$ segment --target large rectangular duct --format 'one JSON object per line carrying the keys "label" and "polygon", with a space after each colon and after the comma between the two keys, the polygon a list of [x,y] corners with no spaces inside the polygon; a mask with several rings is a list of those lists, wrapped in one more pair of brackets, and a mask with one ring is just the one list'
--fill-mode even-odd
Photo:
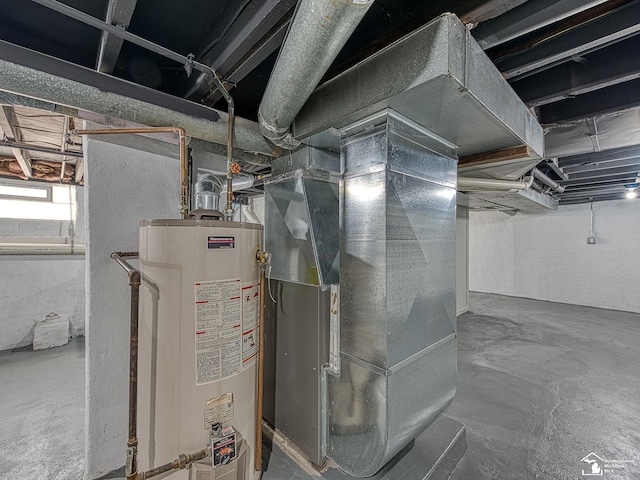
{"label": "large rectangular duct", "polygon": [[409,118],[458,146],[458,157],[528,145],[535,157],[542,157],[544,149],[543,131],[533,114],[527,108],[473,38],[468,30],[454,14],[445,14],[385,48],[317,88],[295,119],[294,130],[296,138],[303,139],[325,131],[343,127],[382,110],[389,108]]}
{"label": "large rectangular duct", "polygon": [[341,184],[340,269],[340,347],[342,368],[340,376],[328,374],[329,409],[326,454],[348,473],[360,477],[372,476],[411,440],[420,434],[453,399],[456,389],[455,229],[456,212],[456,159],[454,146],[400,115],[388,111],[344,129],[341,153],[344,179]]}
{"label": "large rectangular duct", "polygon": [[[324,425],[322,454],[351,476],[372,476],[424,431],[452,401],[456,390],[455,226],[456,210],[457,157],[526,145],[531,157],[543,156],[542,129],[455,15],[445,14],[319,87],[295,119],[294,132],[308,146],[277,161],[272,181],[266,185],[266,247],[271,253],[271,277],[286,282],[304,284],[322,290],[339,283],[331,292],[331,320],[318,315],[319,325],[329,324],[330,368],[322,368],[326,399],[320,417]],[[402,479],[425,479],[424,465],[413,465]],[[308,321],[313,313],[304,305],[286,314]],[[327,167],[334,164],[340,151],[340,168]],[[304,353],[289,349],[287,358]],[[301,377],[296,380],[303,385],[311,380]],[[339,292],[339,309],[332,303]],[[309,458],[320,458],[313,451]]]}

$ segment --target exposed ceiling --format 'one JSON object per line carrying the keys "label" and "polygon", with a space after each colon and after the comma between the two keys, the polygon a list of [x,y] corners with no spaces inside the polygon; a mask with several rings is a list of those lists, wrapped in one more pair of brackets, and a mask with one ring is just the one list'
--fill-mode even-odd
{"label": "exposed ceiling", "polygon": [[27,107],[3,105],[0,108],[0,130],[3,136],[0,146],[0,175],[10,177],[67,183],[82,183],[83,179],[82,150],[81,137],[69,134],[74,127],[72,118]]}
{"label": "exposed ceiling", "polygon": [[[376,0],[325,76],[327,80],[442,13],[450,10],[460,17],[501,72],[546,129],[547,158],[538,168],[566,188],[564,193],[555,194],[563,204],[625,197],[625,185],[636,183],[640,168],[640,55],[640,0],[579,1],[575,0],[439,0],[420,2],[412,0]],[[291,0],[63,0],[66,5],[185,56],[193,53],[195,60],[211,66],[221,75],[235,99],[237,115],[253,120],[297,2]],[[0,60],[31,62],[30,67],[44,69],[43,59],[31,60],[16,50],[15,45],[51,56],[47,63],[63,60],[105,74],[99,78],[101,89],[117,92],[199,117],[208,113],[197,104],[225,110],[226,104],[215,87],[204,75],[187,75],[183,65],[46,7],[46,3],[56,0],[0,0]],[[81,71],[63,67],[66,76],[85,84],[96,80]],[[73,142],[56,144],[55,148],[74,148]],[[5,132],[5,139],[19,140],[15,132]]]}

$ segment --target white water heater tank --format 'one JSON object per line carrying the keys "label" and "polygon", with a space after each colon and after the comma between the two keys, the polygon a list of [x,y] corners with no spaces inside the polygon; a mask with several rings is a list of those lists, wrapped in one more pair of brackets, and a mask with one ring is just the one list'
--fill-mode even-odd
{"label": "white water heater tank", "polygon": [[[256,253],[262,242],[262,226],[257,224],[188,219],[184,220],[150,220],[142,222],[140,228],[140,268],[141,272],[138,380],[138,471],[144,471],[172,461],[180,454],[193,452],[204,448],[210,441],[211,424],[231,425],[248,446],[244,467],[246,480],[257,480],[261,474],[255,471],[256,401],[259,301],[259,275]],[[188,472],[182,470],[169,478],[189,478]]]}

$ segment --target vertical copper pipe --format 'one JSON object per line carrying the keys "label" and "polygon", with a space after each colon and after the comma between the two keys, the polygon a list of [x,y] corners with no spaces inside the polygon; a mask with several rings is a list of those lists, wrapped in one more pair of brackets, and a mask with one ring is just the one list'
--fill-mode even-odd
{"label": "vertical copper pipe", "polygon": [[186,219],[188,215],[188,172],[187,157],[186,134],[184,129],[179,128],[177,132],[179,134],[180,148],[180,172],[181,194],[180,204],[181,218]]}
{"label": "vertical copper pipe", "polygon": [[232,221],[233,211],[232,175],[231,166],[233,159],[233,141],[235,117],[235,111],[233,101],[230,101],[228,108],[228,131],[227,154],[227,191],[226,216],[228,221]]}
{"label": "vertical copper pipe", "polygon": [[264,348],[263,344],[265,336],[264,332],[265,324],[265,310],[264,305],[265,301],[266,275],[265,270],[266,262],[266,257],[259,252],[260,270],[260,287],[259,300],[260,304],[259,317],[259,330],[260,340],[258,346],[258,368],[257,391],[256,439],[255,470],[262,471],[262,428],[263,406],[263,388],[264,366]]}
{"label": "vertical copper pipe", "polygon": [[128,421],[127,464],[126,468],[127,480],[132,480],[137,478],[137,448],[138,444],[137,431],[137,395],[138,373],[138,342],[139,320],[139,289],[141,282],[141,275],[140,271],[131,266],[124,258],[134,258],[139,256],[138,252],[115,252],[110,255],[115,261],[125,269],[129,277],[129,284],[131,288],[130,305],[130,351],[129,374],[129,404]]}
{"label": "vertical copper pipe", "polygon": [[180,127],[142,127],[140,128],[99,129],[88,129],[74,130],[72,133],[79,135],[127,134],[139,134],[144,133],[148,134],[161,133],[178,133],[180,141],[180,181],[181,185],[180,198],[180,204],[181,218],[185,219],[188,215],[188,185],[187,162],[186,133],[184,129]]}
{"label": "vertical copper pipe", "polygon": [[[137,452],[138,439],[137,436],[137,396],[138,374],[138,359],[139,301],[139,289],[141,281],[141,273],[137,270],[132,270],[129,275],[131,289],[130,322],[130,338],[129,393],[129,420],[128,439],[127,446]],[[131,464],[132,472],[137,472],[137,462],[135,452]]]}
{"label": "vertical copper pipe", "polygon": [[194,62],[193,67],[205,73],[210,76],[216,87],[225,99],[228,105],[228,123],[227,146],[227,199],[225,213],[225,219],[231,222],[233,215],[233,203],[232,180],[232,174],[231,167],[233,160],[233,148],[235,116],[234,100],[231,96],[221,80],[213,69],[205,65]]}

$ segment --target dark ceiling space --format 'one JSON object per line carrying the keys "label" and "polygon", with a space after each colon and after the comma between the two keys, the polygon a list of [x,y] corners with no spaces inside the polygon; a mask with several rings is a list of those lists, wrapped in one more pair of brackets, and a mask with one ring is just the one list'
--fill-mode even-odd
{"label": "dark ceiling space", "polygon": [[[548,132],[558,128],[584,130],[594,146],[589,150],[563,148],[560,156],[548,147],[549,159],[539,167],[551,177],[568,188],[559,197],[563,204],[624,197],[624,185],[637,182],[640,154],[632,144],[640,144],[640,136],[630,143],[628,130],[640,131],[640,115],[635,115],[636,123],[627,127],[625,139],[615,137],[615,132],[600,140],[612,114],[640,107],[640,0],[579,1],[575,0],[450,0],[446,1],[376,0],[325,76],[326,81],[446,11],[458,14],[525,104],[531,108]],[[236,103],[236,114],[256,121],[257,109],[297,2],[293,0],[66,0],[60,2],[185,56],[193,53],[195,60],[213,67],[227,84]],[[108,75],[101,82],[114,82],[113,91],[119,78],[188,101],[225,110],[227,105],[209,78],[195,72],[188,77],[181,64],[54,11],[31,0],[0,0],[0,39]],[[5,58],[10,47],[0,41],[0,57]],[[129,95],[136,96],[135,85],[126,87]],[[569,136],[563,146],[572,145]]]}

